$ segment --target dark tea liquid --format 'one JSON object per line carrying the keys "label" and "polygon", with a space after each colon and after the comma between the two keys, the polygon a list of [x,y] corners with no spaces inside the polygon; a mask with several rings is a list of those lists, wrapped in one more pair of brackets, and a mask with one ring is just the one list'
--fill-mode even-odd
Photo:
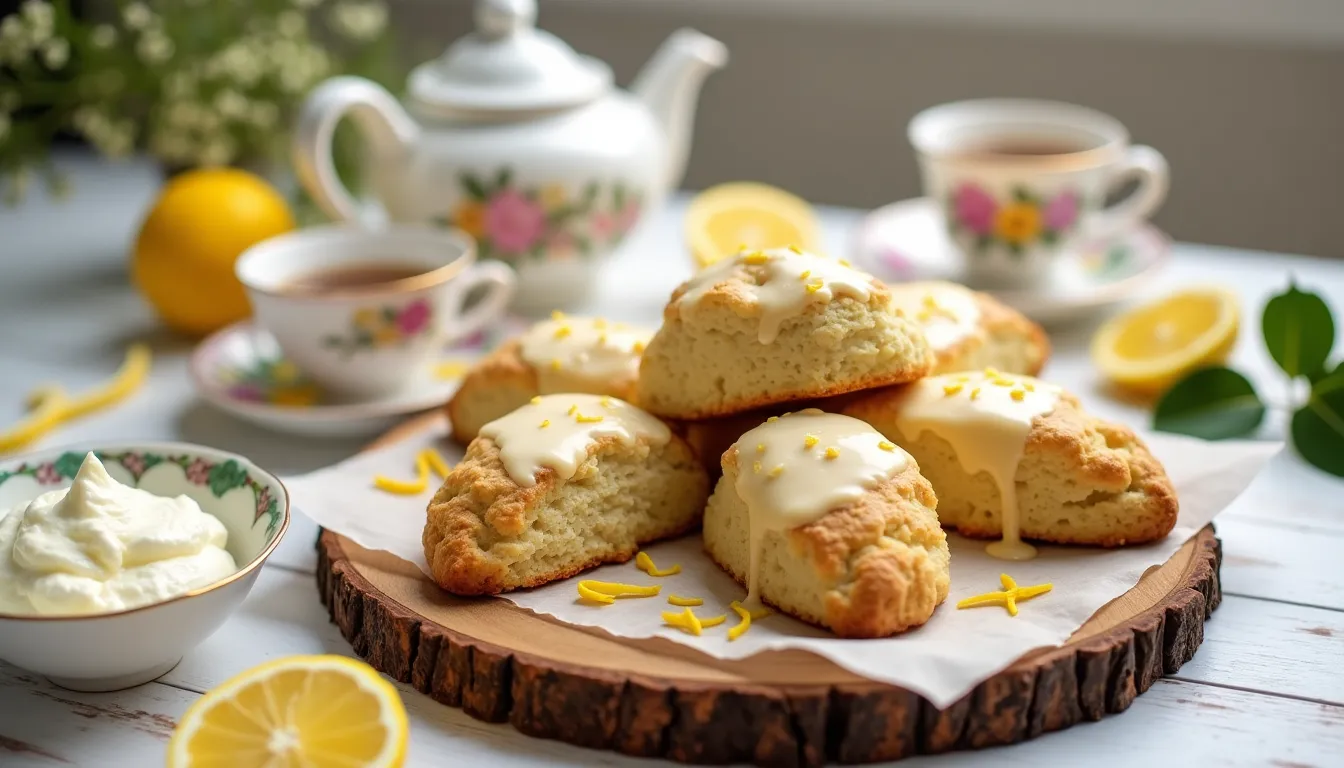
{"label": "dark tea liquid", "polygon": [[287,292],[314,293],[338,290],[375,287],[423,274],[432,270],[424,265],[392,262],[372,262],[368,263],[353,263],[323,268],[302,274],[289,280],[284,287]]}

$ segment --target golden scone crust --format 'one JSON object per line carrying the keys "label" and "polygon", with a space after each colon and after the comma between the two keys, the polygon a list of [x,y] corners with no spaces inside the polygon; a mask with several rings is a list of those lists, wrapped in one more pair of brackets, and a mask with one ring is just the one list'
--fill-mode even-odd
{"label": "golden scone crust", "polygon": [[891,293],[881,281],[872,278],[867,301],[840,295],[828,302],[809,304],[798,314],[783,321],[774,342],[762,345],[757,337],[762,309],[752,295],[744,266],[735,279],[718,282],[702,296],[694,319],[683,316],[679,303],[689,284],[678,286],[663,314],[663,325],[648,344],[642,360],[636,402],[647,411],[666,418],[696,420],[737,413],[780,403],[823,397],[915,380],[927,374],[936,362],[921,330],[914,322],[898,316],[890,306]]}
{"label": "golden scone crust", "polygon": [[975,299],[981,314],[980,323],[986,334],[986,341],[973,348],[955,348],[938,354],[938,361],[932,374],[982,369],[986,367],[994,367],[1005,373],[1037,376],[1049,358],[1051,346],[1047,335],[1041,326],[984,292],[975,292]]}
{"label": "golden scone crust", "polygon": [[[1131,429],[1086,414],[1075,396],[1062,392],[1055,409],[1033,420],[1016,476],[1022,538],[1059,543],[1111,547],[1160,540],[1174,528],[1179,510],[1175,489],[1161,464]],[[900,387],[865,394],[848,405],[843,412],[870,424],[914,456],[938,493],[941,524],[970,537],[993,538],[1002,535],[1001,501],[997,487],[987,474],[967,475],[947,440],[933,434],[905,435],[897,425],[896,408],[900,401]]]}
{"label": "golden scone crust", "polygon": [[[468,371],[460,387],[446,405],[446,411],[451,422],[453,439],[465,445],[475,438],[484,425],[511,412],[539,394],[552,394],[541,390],[537,371],[521,357],[521,339],[515,338],[505,342],[479,361]],[[590,394],[609,395],[633,403],[635,384],[634,380],[610,379]]]}
{"label": "golden scone crust", "polygon": [[[766,540],[763,553],[761,595],[762,601],[785,613],[848,638],[886,637],[924,624],[948,595],[950,580],[950,555],[945,535],[938,522],[934,490],[913,461],[904,470],[882,482],[857,501],[831,511],[814,522],[786,531],[782,542]],[[739,464],[736,447],[724,453],[724,472],[705,515],[704,534],[707,554],[745,588],[750,559],[746,506],[734,488]]]}
{"label": "golden scone crust", "polygon": [[675,436],[661,447],[641,438],[631,447],[612,437],[600,438],[589,447],[588,458],[570,480],[560,480],[553,469],[542,468],[533,487],[520,486],[508,475],[495,442],[482,436],[472,441],[462,462],[455,466],[429,505],[422,543],[434,579],[441,588],[458,595],[483,595],[540,585],[568,577],[604,563],[625,562],[635,555],[640,545],[685,533],[699,525],[709,484],[703,470],[685,442]]}

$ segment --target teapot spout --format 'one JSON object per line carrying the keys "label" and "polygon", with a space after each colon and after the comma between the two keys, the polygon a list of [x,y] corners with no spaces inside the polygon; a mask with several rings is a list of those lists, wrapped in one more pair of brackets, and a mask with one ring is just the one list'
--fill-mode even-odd
{"label": "teapot spout", "polygon": [[671,35],[656,52],[633,82],[631,89],[648,107],[663,130],[665,145],[663,188],[670,189],[679,184],[684,174],[690,147],[696,105],[702,84],[709,73],[723,67],[728,61],[728,50],[720,41],[691,29],[681,29]]}

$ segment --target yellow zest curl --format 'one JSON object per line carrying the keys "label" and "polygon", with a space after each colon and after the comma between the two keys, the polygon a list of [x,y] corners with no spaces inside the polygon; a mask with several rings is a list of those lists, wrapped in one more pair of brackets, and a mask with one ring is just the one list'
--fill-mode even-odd
{"label": "yellow zest curl", "polygon": [[1026,391],[1022,389],[1013,389],[1010,393],[1011,398],[1015,401],[1023,401],[1025,397]]}
{"label": "yellow zest curl", "polygon": [[1053,587],[1052,583],[1047,583],[1024,587],[1019,587],[1012,578],[1005,573],[1000,577],[1003,590],[969,597],[958,602],[956,606],[959,609],[989,605],[1003,605],[1007,610],[1010,616],[1018,615],[1017,601],[1029,599],[1051,591]]}
{"label": "yellow zest curl", "polygon": [[661,586],[645,586],[613,582],[606,582],[594,580],[584,580],[579,582],[579,587],[605,596],[616,597],[648,597],[657,596],[661,590]]}
{"label": "yellow zest curl", "polygon": [[459,378],[466,372],[467,368],[466,364],[458,361],[445,361],[435,365],[434,369],[434,373],[437,378],[448,380]]}
{"label": "yellow zest curl", "polygon": [[541,404],[542,400],[541,396],[539,395],[531,398],[530,403],[536,405]]}
{"label": "yellow zest curl", "polygon": [[804,444],[806,448],[812,448],[819,442],[819,438],[815,435],[809,433],[805,435]]}
{"label": "yellow zest curl", "polygon": [[733,601],[730,605],[731,609],[740,617],[739,623],[728,630],[728,639],[733,642],[749,630],[753,619],[762,619],[771,614],[768,609],[762,609],[755,612],[749,611],[737,601]]}
{"label": "yellow zest curl", "polygon": [[945,396],[952,396],[957,394],[963,389],[963,385],[959,383],[944,385],[944,390]]}
{"label": "yellow zest curl", "polygon": [[427,489],[430,470],[430,461],[423,450],[416,458],[417,479],[413,481],[401,481],[381,475],[375,476],[373,482],[375,487],[386,492],[398,495],[416,495],[422,493]]}
{"label": "yellow zest curl", "polygon": [[561,339],[569,336],[572,332],[571,326],[563,325],[558,327],[554,333],[554,337],[557,339]]}
{"label": "yellow zest curl", "polygon": [[545,419],[539,424],[539,428],[545,428],[549,427],[550,423],[551,423],[549,419]]}
{"label": "yellow zest curl", "polygon": [[646,552],[641,551],[637,554],[635,562],[638,569],[654,577],[664,577],[679,574],[681,571],[681,565],[675,564],[668,568],[660,570]]}
{"label": "yellow zest curl", "polygon": [[878,443],[878,447],[882,450],[890,452],[895,450],[896,446],[892,443],[888,441],[883,440]]}
{"label": "yellow zest curl", "polygon": [[562,320],[567,316],[562,311],[558,310],[554,310],[551,314],[552,319],[556,321]]}
{"label": "yellow zest curl", "polygon": [[437,452],[431,448],[426,448],[421,452],[420,456],[424,458],[429,467],[439,478],[444,479],[449,472],[450,468],[445,459]]}
{"label": "yellow zest curl", "polygon": [[702,634],[703,625],[699,619],[694,614],[689,606],[684,611],[679,613],[673,612],[661,612],[662,619],[668,625],[680,628],[692,635],[699,636]]}
{"label": "yellow zest curl", "polygon": [[638,354],[642,354],[646,346],[644,341],[638,340],[633,343],[632,348],[632,352]]}
{"label": "yellow zest curl", "polygon": [[787,249],[794,253],[800,255],[804,252],[796,245],[789,245]]}
{"label": "yellow zest curl", "polygon": [[596,416],[585,416],[579,413],[576,417],[576,422],[581,423],[595,423],[602,422],[605,417],[600,415]]}
{"label": "yellow zest curl", "polygon": [[30,413],[11,429],[0,433],[0,452],[15,450],[37,439],[60,424],[114,404],[127,397],[142,385],[150,370],[151,354],[147,344],[137,343],[131,345],[120,369],[103,385],[81,396],[71,398],[58,386],[41,387],[29,396]]}
{"label": "yellow zest curl", "polygon": [[827,448],[824,454],[826,459],[831,460],[837,459],[840,454],[837,448],[832,446]]}
{"label": "yellow zest curl", "polygon": [[587,582],[582,581],[577,584],[577,590],[580,598],[602,604],[612,604],[615,600],[614,596],[607,595],[596,591],[587,586]]}
{"label": "yellow zest curl", "polygon": [[726,621],[727,615],[719,615],[719,616],[703,619],[699,619],[702,628],[711,628],[722,624]]}
{"label": "yellow zest curl", "polygon": [[970,395],[970,399],[974,400],[978,399],[981,391],[981,387],[976,387],[971,390]]}
{"label": "yellow zest curl", "polygon": [[681,607],[693,607],[703,605],[704,601],[702,598],[694,597],[684,597],[673,594],[668,596],[667,601],[670,605]]}

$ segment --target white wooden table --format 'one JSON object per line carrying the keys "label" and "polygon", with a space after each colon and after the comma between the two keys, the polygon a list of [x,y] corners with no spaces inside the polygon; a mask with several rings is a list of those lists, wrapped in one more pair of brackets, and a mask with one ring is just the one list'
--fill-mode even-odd
{"label": "white wooden table", "polygon": [[[1344,484],[1309,467],[1287,450],[1216,523],[1225,547],[1222,605],[1207,625],[1205,640],[1194,660],[1141,696],[1128,712],[1012,747],[907,761],[906,765],[1132,765],[1344,766]],[[0,423],[18,418],[25,393],[40,382],[59,381],[75,389],[98,382],[117,366],[129,340],[149,339],[157,354],[147,388],[116,409],[67,426],[43,445],[126,438],[186,440],[243,453],[278,473],[307,472],[356,452],[359,442],[311,441],[264,432],[215,411],[196,400],[185,369],[190,344],[163,333],[128,283],[125,255],[139,221],[159,181],[149,164],[109,167],[72,157],[77,196],[61,205],[38,199],[0,217]],[[250,597],[236,615],[165,678],[135,689],[107,694],[80,694],[58,689],[36,676],[0,663],[0,766],[147,766],[159,764],[175,720],[194,699],[231,675],[268,659],[295,653],[352,653],[319,604],[313,576],[315,527],[298,514],[285,541],[269,561]],[[1344,262],[1182,244],[1152,293],[1199,281],[1218,281],[1241,292],[1246,324],[1233,364],[1252,372],[1262,392],[1282,402],[1289,396],[1262,347],[1258,317],[1265,298],[1285,285],[1290,273],[1344,310]],[[412,722],[409,765],[633,765],[647,762],[523,737],[506,725],[485,725],[400,685]],[[604,272],[597,311],[617,319],[655,321],[669,291],[689,268],[680,237],[681,200],[675,202]],[[1056,354],[1045,375],[1076,390],[1100,413],[1142,424],[1147,414],[1105,398],[1084,354],[1090,326],[1053,330]],[[841,251],[860,212],[832,209],[821,211],[829,249]],[[1281,417],[1266,430],[1269,438],[1283,435]]]}

